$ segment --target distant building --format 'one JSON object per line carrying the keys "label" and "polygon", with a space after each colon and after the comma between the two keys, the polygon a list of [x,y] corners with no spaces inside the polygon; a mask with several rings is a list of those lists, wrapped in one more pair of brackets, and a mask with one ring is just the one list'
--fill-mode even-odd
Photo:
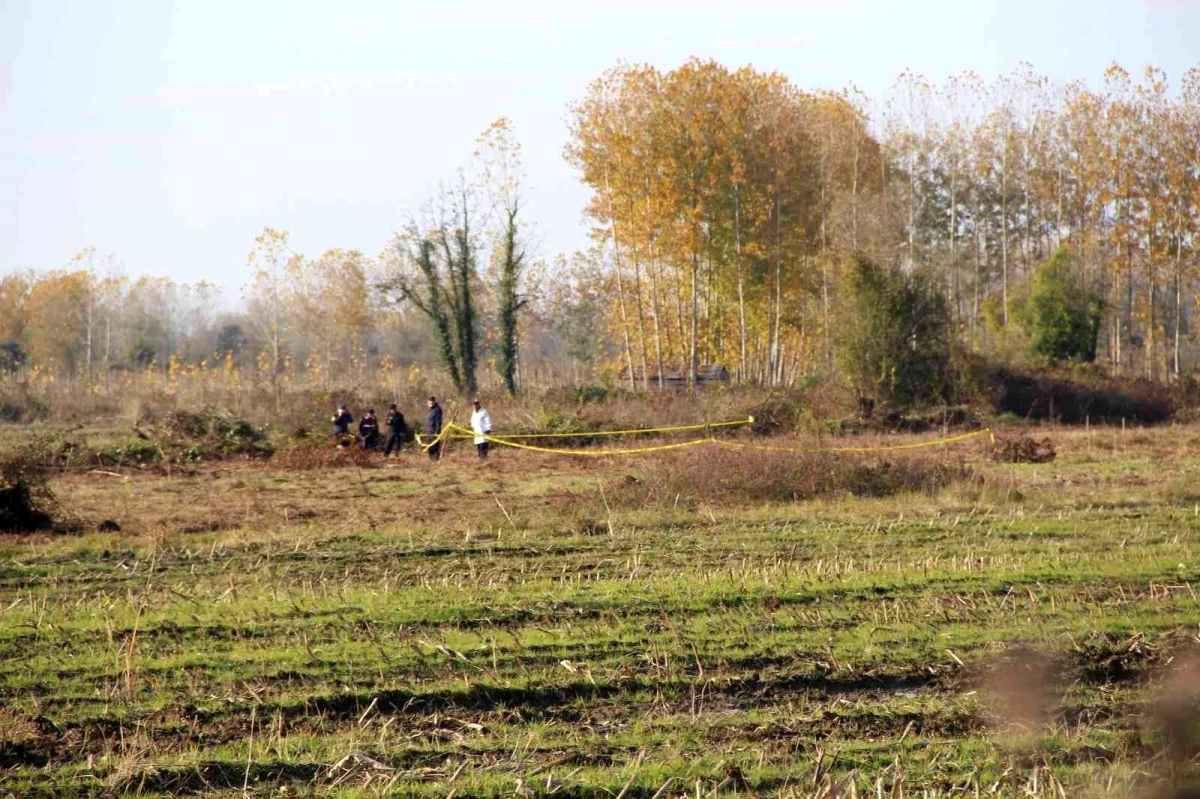
{"label": "distant building", "polygon": [[[729,385],[731,379],[727,368],[721,364],[702,364],[697,367],[695,383],[698,387],[718,385]],[[664,366],[662,372],[662,388],[686,388],[688,384],[687,374],[688,370],[686,366]],[[646,384],[642,369],[634,367],[633,376],[634,385],[640,387]],[[660,383],[658,370],[652,368],[647,377],[651,388],[657,388]],[[618,379],[626,385],[629,381],[629,369],[622,369]]]}

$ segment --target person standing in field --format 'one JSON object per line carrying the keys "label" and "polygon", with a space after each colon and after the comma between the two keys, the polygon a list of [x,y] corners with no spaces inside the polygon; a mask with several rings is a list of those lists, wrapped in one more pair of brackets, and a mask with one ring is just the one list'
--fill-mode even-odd
{"label": "person standing in field", "polygon": [[345,404],[340,404],[338,408],[331,420],[333,424],[333,436],[336,438],[343,438],[349,435],[350,426],[354,421]]}
{"label": "person standing in field", "polygon": [[376,449],[380,436],[378,420],[373,409],[368,409],[360,421],[358,430],[361,441],[361,447],[363,451]]}
{"label": "person standing in field", "polygon": [[487,409],[482,407],[480,400],[477,398],[473,400],[473,410],[471,418],[472,431],[475,435],[474,441],[479,459],[486,459],[488,454],[489,442],[487,438],[492,432],[492,424],[490,414]]}
{"label": "person standing in field", "polygon": [[441,442],[436,440],[441,433],[443,425],[443,418],[442,409],[435,397],[430,396],[428,400],[428,411],[425,423],[425,434],[435,440],[427,450],[430,460],[436,460],[440,456]]}
{"label": "person standing in field", "polygon": [[385,421],[388,433],[383,456],[389,457],[394,447],[398,456],[401,451],[407,430],[403,414],[399,411],[396,404],[392,403]]}

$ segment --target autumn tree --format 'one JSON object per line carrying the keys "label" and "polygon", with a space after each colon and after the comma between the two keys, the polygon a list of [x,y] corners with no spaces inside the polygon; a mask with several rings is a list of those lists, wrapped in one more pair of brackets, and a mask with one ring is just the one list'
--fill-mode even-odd
{"label": "autumn tree", "polygon": [[252,305],[260,309],[254,316],[270,347],[269,364],[272,388],[278,411],[279,401],[279,379],[283,367],[281,342],[284,334],[283,287],[282,283],[284,267],[291,255],[288,232],[266,227],[256,238],[248,259],[252,272],[252,281],[250,287]]}

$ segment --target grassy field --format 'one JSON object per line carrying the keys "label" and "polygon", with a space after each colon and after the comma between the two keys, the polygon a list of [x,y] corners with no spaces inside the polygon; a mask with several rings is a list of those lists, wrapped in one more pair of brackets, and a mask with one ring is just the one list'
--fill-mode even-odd
{"label": "grassy field", "polygon": [[[644,458],[586,460],[501,451],[482,464],[462,447],[434,466],[412,452],[395,464],[321,470],[239,461],[180,468],[79,470],[52,483],[63,507],[90,531],[111,518],[121,532],[0,538],[0,787],[15,796],[113,794],[448,795],[699,796],[736,793],[799,796],[1165,796],[1190,782],[1197,691],[1189,651],[1199,651],[1200,426],[1149,430],[1048,430],[1059,458],[1048,464],[999,464],[985,459],[983,438],[950,448],[857,457],[854,474],[827,481],[832,459],[811,461],[815,498],[770,497],[797,456],[706,449]],[[886,479],[859,497],[855,474],[926,475],[893,494]]]}

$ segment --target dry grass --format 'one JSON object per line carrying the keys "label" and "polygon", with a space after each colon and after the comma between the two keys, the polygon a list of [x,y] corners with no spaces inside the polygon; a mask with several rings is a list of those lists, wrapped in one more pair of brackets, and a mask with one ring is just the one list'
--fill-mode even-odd
{"label": "dry grass", "polygon": [[887,454],[882,456],[823,452],[789,452],[719,447],[683,451],[664,459],[663,467],[648,487],[670,496],[680,496],[712,502],[749,503],[795,501],[825,496],[883,497],[908,492],[933,493],[956,481],[971,481],[974,475],[964,463],[954,460],[947,461],[943,454]]}
{"label": "dry grass", "polygon": [[[1194,509],[1163,504],[1162,484],[1195,484],[1199,430],[1048,430],[1060,457],[1052,464],[998,464],[988,459],[985,437],[955,448],[875,455],[756,453],[712,446],[644,458],[559,457],[498,448],[486,463],[457,441],[438,463],[410,451],[394,462],[350,454],[326,468],[285,468],[285,458],[71,471],[52,481],[63,503],[90,524],[113,517],[121,532],[77,537],[0,537],[4,552],[0,641],[0,779],[19,795],[236,793],[462,795],[696,795],[873,796],[1182,796],[1189,779],[1197,692],[1184,664],[1197,623]],[[676,503],[668,485],[709,481]],[[915,437],[858,437],[853,443],[911,443]],[[793,503],[802,482],[826,493]],[[748,500],[766,485],[784,501]],[[317,460],[330,452],[317,440],[308,453]],[[935,490],[948,469],[950,490]]]}

